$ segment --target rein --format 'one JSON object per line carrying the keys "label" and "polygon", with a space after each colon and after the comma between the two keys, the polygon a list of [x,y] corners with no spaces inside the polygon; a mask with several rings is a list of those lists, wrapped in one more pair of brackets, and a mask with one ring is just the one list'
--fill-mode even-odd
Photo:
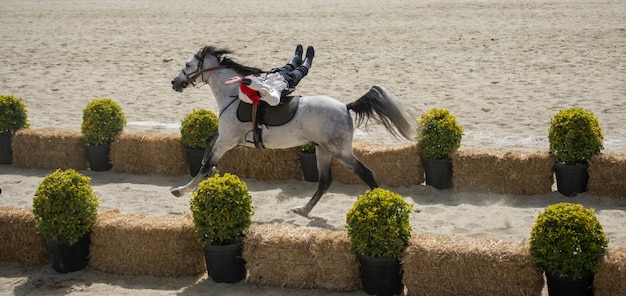
{"label": "rein", "polygon": [[[204,74],[203,73],[212,71],[224,68],[222,65],[218,65],[213,67],[199,71],[195,71],[197,72],[187,80],[190,81],[195,81],[199,75],[200,76]],[[203,82],[207,83],[206,82],[202,76],[202,78]],[[201,68],[201,65],[198,67]]]}

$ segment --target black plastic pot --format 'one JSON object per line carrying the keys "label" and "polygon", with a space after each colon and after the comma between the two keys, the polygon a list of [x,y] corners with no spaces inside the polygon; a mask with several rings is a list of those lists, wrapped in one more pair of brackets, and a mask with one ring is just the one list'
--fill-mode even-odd
{"label": "black plastic pot", "polygon": [[189,165],[189,171],[191,176],[194,177],[196,176],[201,168],[202,164],[202,160],[204,155],[204,149],[194,149],[186,148],[187,157]]}
{"label": "black plastic pot", "polygon": [[242,257],[243,242],[238,244],[221,246],[208,246],[203,248],[206,266],[209,278],[218,283],[236,283],[246,278],[245,262]]}
{"label": "black plastic pot", "polygon": [[586,192],[587,188],[588,178],[589,180],[588,171],[589,164],[571,165],[558,163],[554,165],[555,172],[558,192],[565,196],[571,197],[575,196],[579,193]]}
{"label": "black plastic pot", "polygon": [[370,295],[398,295],[403,293],[404,288],[402,282],[402,268],[399,260],[395,258],[385,257],[370,257],[359,255],[357,254],[360,266],[361,278],[365,292]]}
{"label": "black plastic pot", "polygon": [[111,169],[112,165],[109,160],[110,144],[98,145],[90,145],[86,144],[85,147],[87,156],[89,163],[90,169],[93,171],[107,171]]}
{"label": "black plastic pot", "polygon": [[6,134],[0,134],[0,164],[11,164],[12,162],[12,151],[11,144],[12,140],[12,136],[11,132]]}
{"label": "black plastic pot", "polygon": [[52,265],[52,268],[59,273],[68,273],[84,269],[88,265],[89,261],[90,233],[88,233],[79,239],[75,244],[71,245],[66,241],[46,240],[47,247]]}
{"label": "black plastic pot", "polygon": [[438,189],[447,189],[453,187],[452,174],[453,174],[452,167],[452,161],[449,159],[433,159],[423,158],[423,164],[425,172],[426,180],[426,185],[430,185]]}
{"label": "black plastic pot", "polygon": [[574,279],[573,275],[568,275],[564,277],[560,277],[559,275],[546,271],[545,273],[547,282],[548,292],[550,296],[593,296],[593,287],[594,273],[584,273],[581,278]]}
{"label": "black plastic pot", "polygon": [[319,182],[319,177],[316,159],[316,154],[298,152],[301,163],[303,175],[305,181],[314,182]]}

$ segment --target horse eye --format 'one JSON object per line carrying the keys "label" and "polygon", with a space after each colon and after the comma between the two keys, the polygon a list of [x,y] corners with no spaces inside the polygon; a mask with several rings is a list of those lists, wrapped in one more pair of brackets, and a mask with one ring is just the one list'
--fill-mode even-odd
{"label": "horse eye", "polygon": [[189,62],[188,64],[187,62],[185,65],[186,68],[189,68],[190,66]]}

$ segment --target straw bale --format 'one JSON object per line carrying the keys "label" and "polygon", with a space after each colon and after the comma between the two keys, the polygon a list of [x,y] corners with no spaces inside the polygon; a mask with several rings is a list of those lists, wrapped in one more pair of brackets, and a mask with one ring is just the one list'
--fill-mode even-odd
{"label": "straw bale", "polygon": [[353,252],[347,236],[344,232],[311,227],[298,226],[287,224],[263,224],[251,226],[247,234],[243,254],[248,272],[247,283],[303,289],[319,289],[337,291],[351,291],[360,289],[361,285],[356,256]]}
{"label": "straw bale", "polygon": [[454,191],[468,191],[523,195],[545,194],[552,192],[554,158],[549,152],[534,152],[534,153],[511,151],[502,152],[494,151],[464,150],[457,153],[452,157],[453,165]]}
{"label": "straw bale", "polygon": [[174,134],[127,133],[121,133],[111,145],[110,158],[113,165],[112,170],[116,172],[143,174],[180,175],[189,173],[189,168],[186,155],[180,139],[180,135]]}
{"label": "straw bale", "polygon": [[[418,146],[414,143],[409,143],[399,146],[376,146],[368,144],[358,143],[354,145],[354,154],[363,164],[372,170],[377,181],[381,185],[391,186],[395,187],[415,185],[424,182],[424,172],[421,159],[418,152]],[[361,184],[363,183],[356,174],[346,168],[336,160],[333,160],[332,172],[334,180],[340,182],[348,184]]]}
{"label": "straw bale", "polygon": [[622,246],[614,247],[608,248],[604,256],[600,259],[598,269],[594,278],[594,288],[596,296],[605,296],[626,295],[626,247]]}
{"label": "straw bale", "polygon": [[31,168],[53,169],[60,168],[62,169],[73,168],[77,170],[82,170],[88,168],[88,163],[84,147],[81,141],[81,132],[37,129],[22,129],[15,133],[12,139],[13,161],[13,165],[22,167]]}
{"label": "straw bale", "polygon": [[32,209],[7,207],[0,207],[0,242],[0,261],[17,262],[29,266],[45,265],[49,263],[49,257],[45,242],[42,236],[37,233],[34,217]]}
{"label": "straw bale", "polygon": [[526,244],[508,242],[482,238],[470,238],[425,234],[421,234],[412,236],[402,261],[404,274],[403,282],[408,291],[408,295],[533,295],[541,295],[544,284],[543,272],[535,263]]}
{"label": "straw bale", "polygon": [[189,213],[179,216],[149,217],[138,214],[123,214],[117,209],[100,214],[92,227],[90,257],[90,268],[106,272],[123,275],[181,276],[186,275],[194,275],[206,270],[201,246],[195,238],[192,219]]}
{"label": "straw bale", "polygon": [[588,192],[593,194],[618,197],[626,197],[626,156],[612,153],[603,153],[589,160],[589,167],[588,172],[589,176],[588,187]]}
{"label": "straw bale", "polygon": [[278,180],[303,179],[303,175],[297,152],[297,148],[283,149],[259,149],[244,147],[237,147],[228,151],[219,162],[219,169],[220,173],[231,173],[243,178],[253,178],[259,180]]}

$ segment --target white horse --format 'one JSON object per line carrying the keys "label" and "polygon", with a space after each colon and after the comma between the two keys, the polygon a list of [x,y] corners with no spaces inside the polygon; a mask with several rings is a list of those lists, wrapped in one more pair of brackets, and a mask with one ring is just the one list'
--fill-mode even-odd
{"label": "white horse", "polygon": [[[354,127],[350,109],[356,114],[356,127],[371,119],[381,124],[396,137],[401,137],[411,140],[413,129],[406,117],[395,102],[394,96],[382,87],[373,86],[367,93],[357,100],[347,105],[327,96],[301,96],[297,110],[293,119],[284,125],[263,128],[263,141],[267,149],[283,149],[310,143],[315,144],[319,181],[318,187],[312,198],[303,206],[291,209],[296,213],[306,217],[332,183],[331,174],[331,161],[333,157],[357,175],[371,188],[378,187],[371,170],[362,164],[353,154],[352,143]],[[226,80],[234,76],[258,75],[263,73],[262,69],[244,66],[224,56],[233,52],[226,49],[220,49],[210,46],[205,46],[189,59],[179,74],[175,76],[171,82],[174,90],[181,92],[190,84],[206,83],[210,86],[219,106],[219,116],[218,133],[209,136],[200,172],[187,184],[170,190],[177,198],[193,190],[207,176],[216,172],[215,167],[222,156],[229,150],[237,146],[255,147],[246,137],[251,129],[251,122],[241,122],[237,116],[238,105],[243,103],[238,99],[239,84],[225,85]]]}

